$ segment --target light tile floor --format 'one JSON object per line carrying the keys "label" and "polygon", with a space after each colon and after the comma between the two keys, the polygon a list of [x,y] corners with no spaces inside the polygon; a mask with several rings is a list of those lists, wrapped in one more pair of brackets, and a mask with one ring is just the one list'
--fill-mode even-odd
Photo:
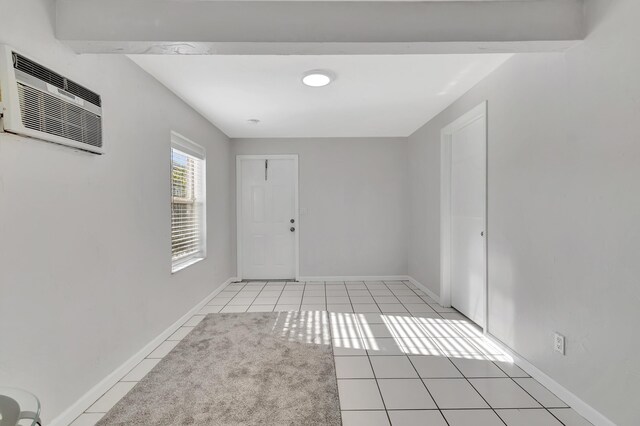
{"label": "light tile floor", "polygon": [[514,364],[510,357],[484,337],[474,324],[453,309],[440,306],[417,287],[405,281],[337,282],[259,282],[232,283],[207,303],[201,311],[190,319],[73,422],[73,426],[92,426],[112,407],[196,326],[209,313],[230,312],[309,311],[306,322],[321,321],[330,325],[331,336],[303,336],[291,330],[283,330],[283,337],[312,340],[320,344],[333,344],[342,419],[345,426],[419,425],[478,426],[506,425],[510,426],[549,425],[583,426],[590,424],[539,383]]}

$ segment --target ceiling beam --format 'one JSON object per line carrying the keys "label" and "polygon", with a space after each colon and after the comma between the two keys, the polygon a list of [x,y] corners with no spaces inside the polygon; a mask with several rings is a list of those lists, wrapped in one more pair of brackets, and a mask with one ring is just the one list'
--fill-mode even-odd
{"label": "ceiling beam", "polygon": [[572,46],[584,38],[583,0],[466,1],[224,1],[144,0],[56,0],[56,35],[79,53],[174,54],[414,54],[427,53],[476,53],[560,51]]}

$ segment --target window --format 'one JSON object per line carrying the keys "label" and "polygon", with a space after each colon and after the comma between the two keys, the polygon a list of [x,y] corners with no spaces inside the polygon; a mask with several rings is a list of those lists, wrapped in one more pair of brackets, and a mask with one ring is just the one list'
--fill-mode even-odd
{"label": "window", "polygon": [[205,149],[172,131],[171,138],[171,232],[172,264],[172,273],[182,269],[206,257],[206,223],[205,182]]}

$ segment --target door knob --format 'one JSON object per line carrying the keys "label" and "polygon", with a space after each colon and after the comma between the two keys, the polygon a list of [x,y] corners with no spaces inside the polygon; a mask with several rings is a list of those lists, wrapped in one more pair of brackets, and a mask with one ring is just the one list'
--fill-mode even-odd
{"label": "door knob", "polygon": [[291,227],[290,230],[292,232],[296,231],[295,230],[295,227]]}
{"label": "door knob", "polygon": [[295,223],[295,220],[294,219],[290,219],[290,223],[293,223],[291,224]]}

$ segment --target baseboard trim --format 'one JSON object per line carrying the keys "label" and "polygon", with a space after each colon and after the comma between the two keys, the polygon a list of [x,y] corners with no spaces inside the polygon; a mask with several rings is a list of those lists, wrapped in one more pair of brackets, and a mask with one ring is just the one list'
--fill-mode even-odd
{"label": "baseboard trim", "polygon": [[439,295],[436,294],[431,290],[423,284],[418,281],[412,277],[408,275],[408,280],[413,284],[415,285],[425,292],[430,298],[434,300],[435,300],[439,305],[440,301]]}
{"label": "baseboard trim", "polygon": [[67,426],[72,422],[113,386],[129,372],[134,367],[194,315],[198,313],[209,301],[231,283],[239,279],[236,277],[231,277],[207,296],[195,306],[146,345],[140,350],[87,392],[68,408],[52,421],[47,424],[50,426]]}
{"label": "baseboard trim", "polygon": [[489,333],[485,333],[486,337],[512,357],[517,365],[566,403],[578,413],[595,426],[615,426],[615,423],[610,420],[570,391],[540,370],[528,361],[514,351],[496,337]]}
{"label": "baseboard trim", "polygon": [[392,275],[388,276],[304,276],[298,277],[298,281],[401,281],[410,279],[405,275]]}
{"label": "baseboard trim", "polygon": [[[232,282],[238,281],[239,277],[231,277],[175,322],[81,397],[71,406],[48,424],[52,426],[66,426],[70,424],[150,353],[194,315],[214,297]],[[511,356],[517,365],[556,395],[582,416],[596,426],[615,426],[615,423],[610,420],[570,391],[544,373],[514,351],[492,334],[486,332],[485,336]],[[397,275],[395,276],[331,276],[299,277],[300,281],[409,281],[418,287],[439,303],[439,297],[420,282],[409,276]]]}
{"label": "baseboard trim", "polygon": [[[599,412],[570,391],[551,378],[518,354],[496,337],[488,332],[484,335],[512,357],[517,365],[561,399],[582,416],[596,426],[615,426],[615,423],[611,421]],[[408,276],[409,281],[424,291],[430,297],[440,303],[439,296],[411,276]]]}

